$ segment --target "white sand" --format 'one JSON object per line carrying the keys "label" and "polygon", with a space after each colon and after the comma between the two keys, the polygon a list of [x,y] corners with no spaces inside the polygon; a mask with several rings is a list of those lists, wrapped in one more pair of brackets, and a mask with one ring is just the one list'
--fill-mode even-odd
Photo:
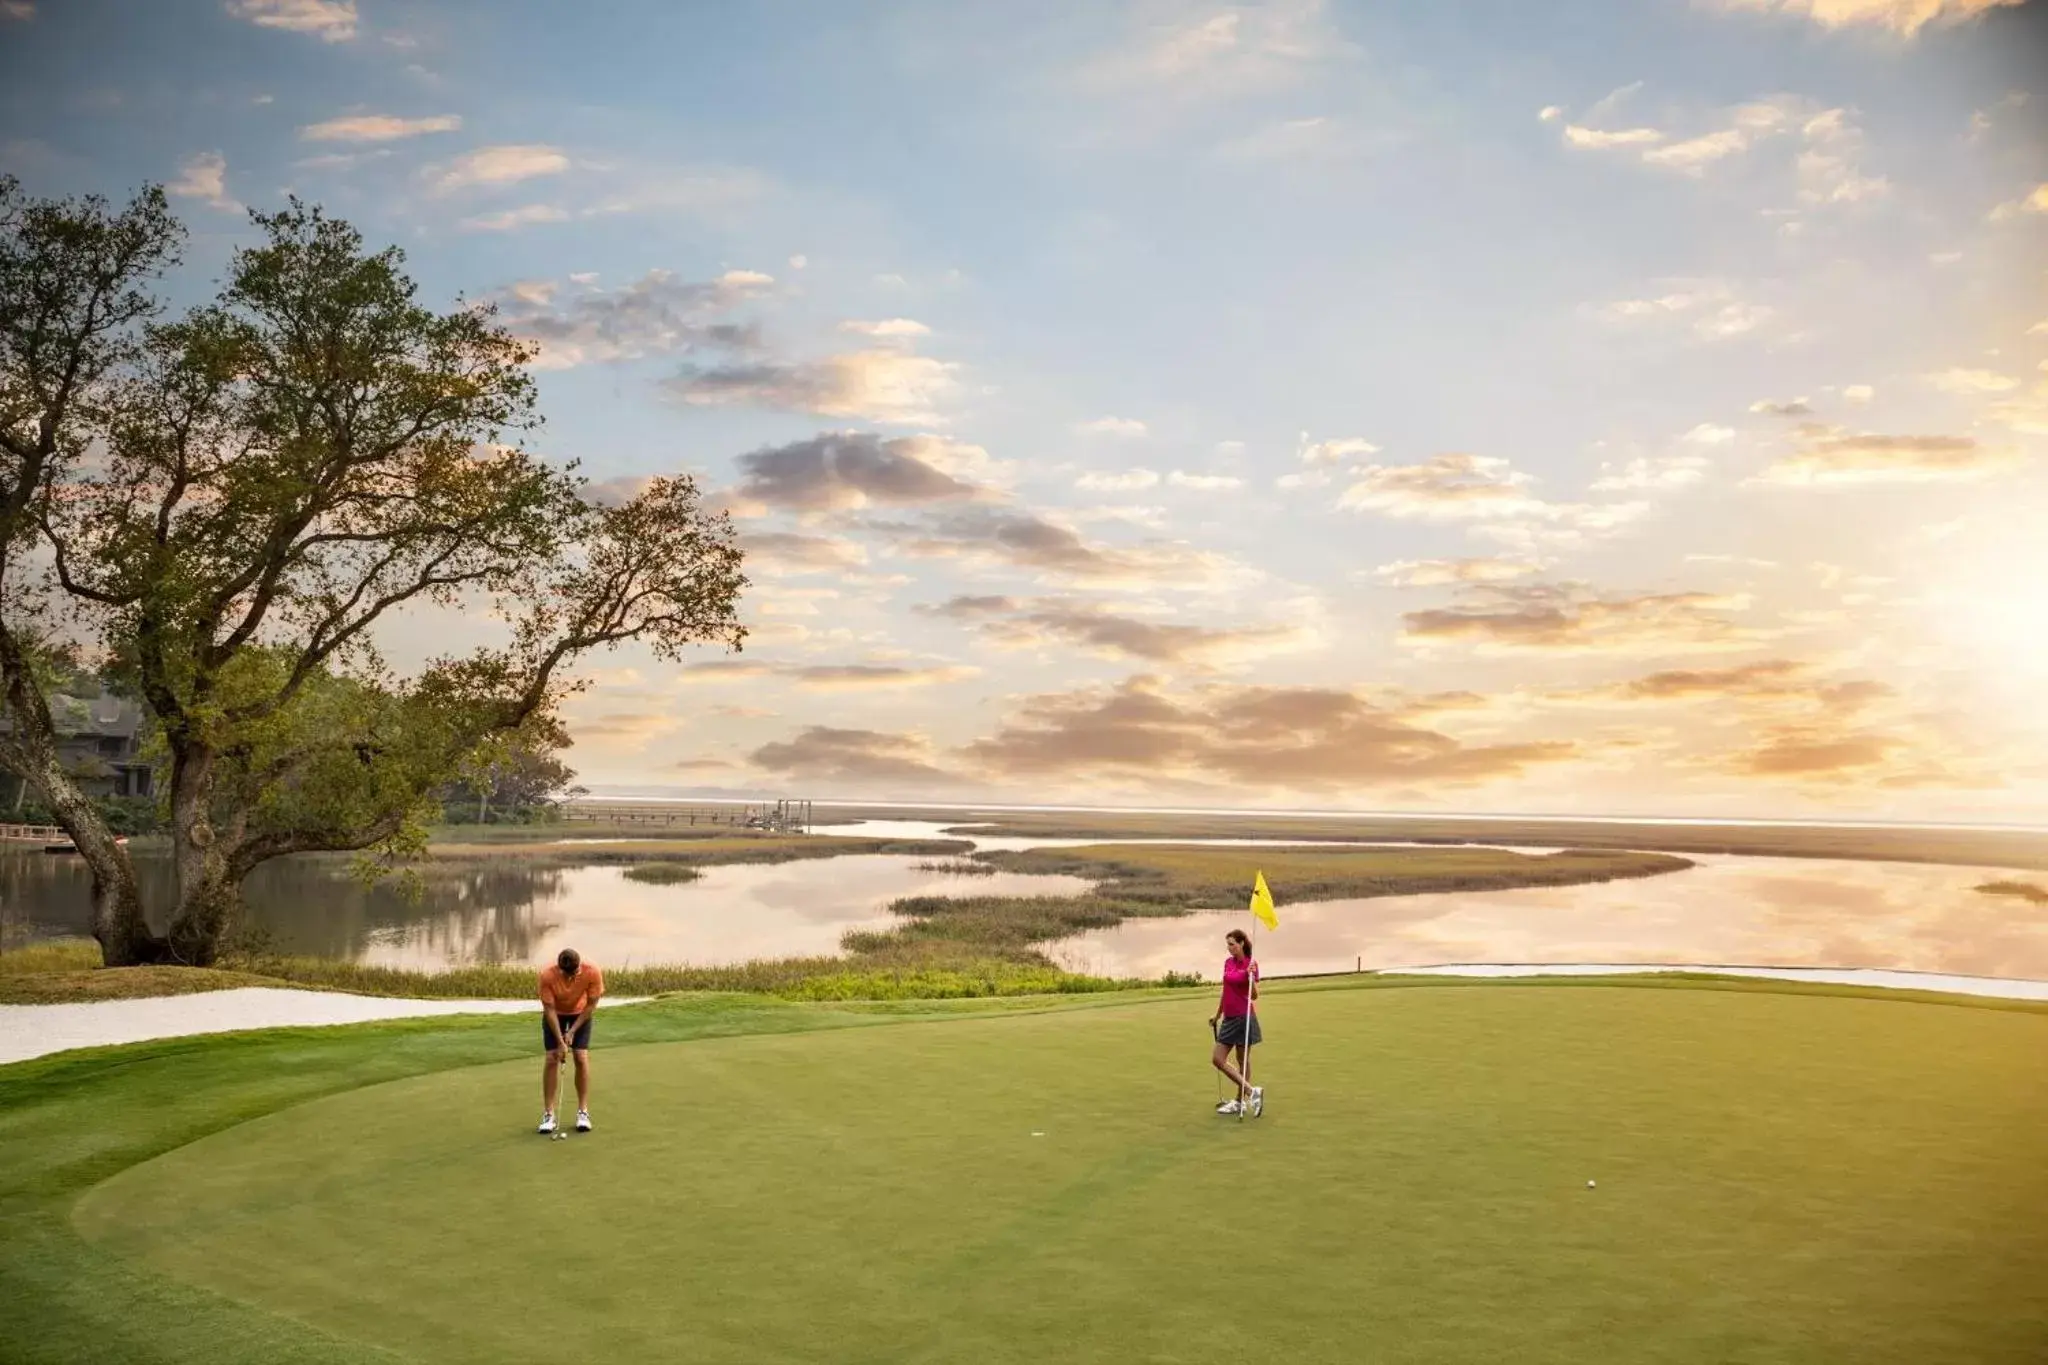
{"label": "white sand", "polygon": [[[487,1013],[530,1013],[540,1018],[537,1000],[408,1000],[273,988],[240,988],[175,996],[69,1004],[0,1006],[0,1065],[68,1050],[185,1036],[287,1026],[322,1026],[411,1017]],[[606,1009],[635,1002],[622,1000],[607,1002]]]}

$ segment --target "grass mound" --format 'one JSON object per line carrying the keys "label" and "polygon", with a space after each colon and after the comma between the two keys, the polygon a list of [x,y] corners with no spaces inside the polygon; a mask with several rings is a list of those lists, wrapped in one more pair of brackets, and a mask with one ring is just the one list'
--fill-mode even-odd
{"label": "grass mound", "polygon": [[[1272,989],[1261,1062],[1273,1103],[1257,1122],[1217,1120],[1205,1060],[1208,993],[1063,1010],[921,1005],[893,1014],[703,998],[615,1013],[601,1066],[597,1134],[554,1145],[531,1137],[535,1065],[525,1018],[256,1037],[12,1069],[0,1135],[21,1158],[0,1175],[0,1297],[37,1306],[36,1330],[8,1341],[20,1361],[133,1360],[487,1362],[530,1355],[537,1295],[575,1266],[577,1330],[608,1359],[1105,1361],[1203,1359],[1244,1332],[1219,1326],[1219,1302],[1240,1304],[1265,1359],[1465,1362],[2037,1362],[2048,1339],[2048,1187],[2036,1141],[2048,1114],[2048,1014],[1753,991],[1605,985]],[[893,1018],[951,1021],[924,1027],[851,1027]],[[534,1223],[570,1192],[577,1216]],[[13,1142],[62,1124],[66,1144]]]}
{"label": "grass mound", "polygon": [[703,875],[700,868],[692,864],[673,862],[636,863],[625,868],[621,875],[627,880],[650,885],[669,885],[684,884],[701,880]]}

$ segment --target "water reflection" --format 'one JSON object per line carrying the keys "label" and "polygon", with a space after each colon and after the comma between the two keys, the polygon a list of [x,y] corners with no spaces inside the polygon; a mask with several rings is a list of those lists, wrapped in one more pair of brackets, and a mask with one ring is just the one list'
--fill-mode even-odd
{"label": "water reflection", "polygon": [[[1724,857],[1695,859],[1695,869],[1653,878],[1580,886],[1377,898],[1284,907],[1280,930],[1262,936],[1258,954],[1269,973],[1308,973],[1460,963],[1679,963],[1870,968],[2013,978],[2048,979],[2048,908],[1977,893],[1975,885],[2015,874],[2004,870],[1897,863]],[[1153,976],[1172,970],[1219,974],[1223,934],[1242,914],[1132,921],[1055,945],[1051,956],[1074,970]]]}
{"label": "water reflection", "polygon": [[[1712,856],[1687,872],[1597,885],[1367,899],[1285,907],[1281,930],[1261,938],[1260,955],[1269,972],[1294,973],[1455,963],[1705,963],[1886,969],[2048,980],[2048,907],[1976,893],[1978,883],[2016,875],[1993,869],[1869,862]],[[260,867],[246,885],[248,921],[280,951],[428,969],[477,963],[544,961],[567,942],[603,962],[730,964],[758,958],[835,953],[847,929],[891,927],[888,902],[909,895],[1075,894],[1087,889],[1082,879],[1004,874],[972,880],[919,871],[912,856],[856,856],[778,864],[712,867],[694,884],[654,886],[627,881],[620,867],[536,868],[516,860],[434,869],[417,901],[390,884],[365,887],[335,859],[285,859]],[[1052,957],[1075,970],[1155,977],[1169,970],[1217,975],[1223,930],[1244,918],[1200,915],[1176,920],[1138,920],[1052,946]],[[19,850],[0,852],[0,945],[89,928],[89,887],[81,860]],[[170,869],[161,857],[136,860],[152,905],[167,903]],[[868,825],[859,832],[928,836],[936,825]],[[1017,847],[1082,841],[989,840],[983,847]]]}
{"label": "water reflection", "polygon": [[[699,881],[663,887],[628,881],[620,867],[534,868],[512,859],[473,867],[434,867],[416,900],[392,883],[365,886],[337,859],[289,858],[261,866],[245,883],[245,921],[277,951],[424,969],[485,963],[546,961],[567,942],[604,964],[675,962],[722,966],[763,958],[837,953],[844,931],[893,927],[887,904],[903,896],[943,894],[1072,895],[1088,888],[1083,879],[1002,874],[969,880],[916,870],[917,857],[857,856],[779,864],[709,867]],[[32,852],[0,852],[0,929],[9,947],[27,937],[87,933],[90,925],[89,880],[81,860]],[[144,854],[136,859],[150,905],[166,904],[172,891],[168,861]]]}

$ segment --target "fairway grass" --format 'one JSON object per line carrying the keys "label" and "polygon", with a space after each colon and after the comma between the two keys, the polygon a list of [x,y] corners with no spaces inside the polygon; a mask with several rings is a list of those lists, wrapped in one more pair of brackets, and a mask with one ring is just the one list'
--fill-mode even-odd
{"label": "fairway grass", "polygon": [[1024,1002],[827,1007],[704,996],[615,1011],[599,1042],[597,1133],[558,1144],[535,1139],[530,1020],[467,1020],[230,1038],[77,1055],[2,1070],[0,1300],[36,1304],[35,1331],[0,1336],[5,1360],[485,1362],[532,1358],[566,1330],[581,1361],[1204,1361],[1238,1354],[1285,1361],[2038,1362],[2048,1348],[2048,1181],[2039,1157],[2048,1119],[2048,1013],[1769,988],[1607,983],[1519,985],[1321,983],[1269,988],[1260,1069],[1273,1100],[1263,1120],[1218,1120],[1206,1061],[1209,991]]}

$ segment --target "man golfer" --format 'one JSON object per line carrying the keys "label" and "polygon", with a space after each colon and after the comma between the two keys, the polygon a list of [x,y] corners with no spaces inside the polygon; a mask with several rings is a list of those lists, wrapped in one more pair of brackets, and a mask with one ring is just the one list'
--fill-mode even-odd
{"label": "man golfer", "polygon": [[575,1125],[577,1132],[589,1132],[592,1127],[589,1111],[589,1052],[594,1012],[604,992],[601,970],[593,964],[582,961],[576,950],[564,948],[555,962],[538,973],[538,991],[543,1010],[543,1039],[546,1052],[543,1075],[544,1113],[537,1132],[547,1135],[555,1133],[561,1062],[573,1051],[578,1110]]}

